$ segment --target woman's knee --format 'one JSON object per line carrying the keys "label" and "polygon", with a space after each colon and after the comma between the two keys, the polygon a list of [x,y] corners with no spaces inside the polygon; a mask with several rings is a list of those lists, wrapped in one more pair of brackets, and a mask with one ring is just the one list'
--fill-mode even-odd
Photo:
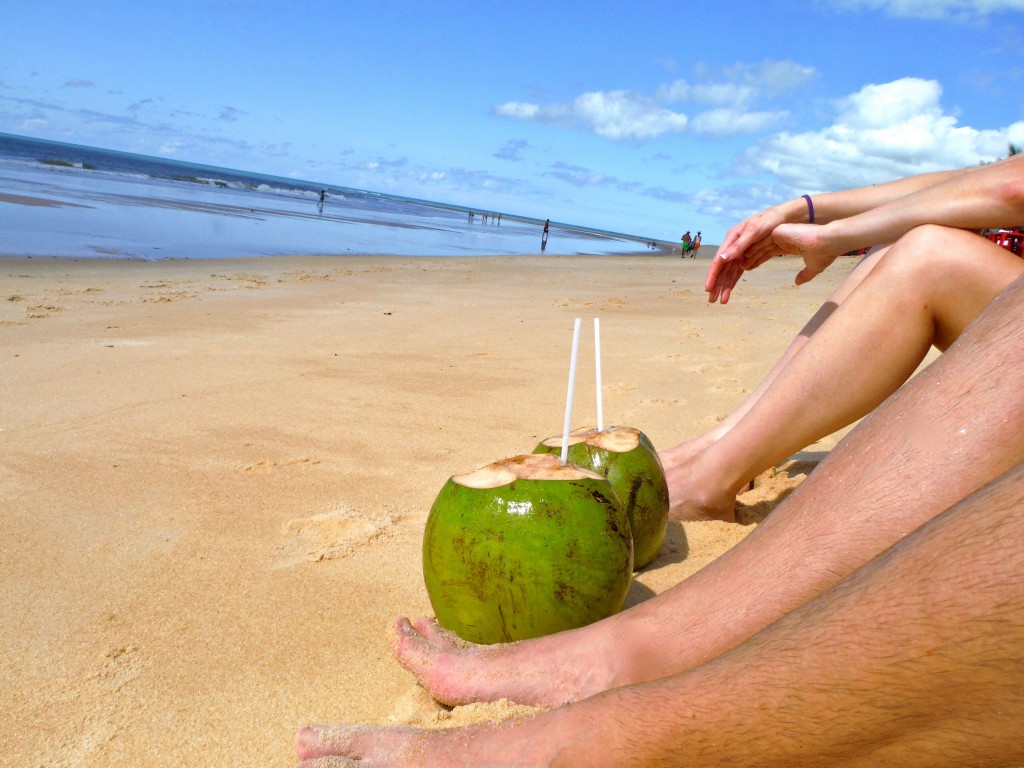
{"label": "woman's knee", "polygon": [[986,249],[992,244],[972,231],[930,224],[914,228],[898,240],[880,259],[875,271],[886,275],[887,279],[913,279],[917,285],[923,280],[945,279],[964,268],[978,265],[979,259],[985,256],[979,252]]}

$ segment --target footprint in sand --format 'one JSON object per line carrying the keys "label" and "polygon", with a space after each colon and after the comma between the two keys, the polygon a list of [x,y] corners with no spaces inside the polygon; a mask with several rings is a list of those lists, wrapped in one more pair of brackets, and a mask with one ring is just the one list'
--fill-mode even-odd
{"label": "footprint in sand", "polygon": [[140,299],[140,303],[167,303],[192,298],[198,295],[194,292],[181,290],[182,291],[167,291],[161,292],[153,296],[144,297]]}
{"label": "footprint in sand", "polygon": [[66,680],[61,684],[67,688],[59,695],[68,700],[88,697],[93,699],[111,702],[110,709],[102,712],[91,711],[81,716],[73,716],[74,721],[68,723],[62,734],[52,743],[57,765],[83,765],[103,763],[102,755],[108,744],[120,736],[126,719],[123,714],[134,699],[131,692],[124,689],[137,680],[149,664],[137,647],[127,645],[109,648],[102,656],[95,671],[84,680]]}
{"label": "footprint in sand", "polygon": [[243,472],[264,471],[285,467],[290,467],[306,465],[314,466],[322,462],[318,459],[311,459],[307,457],[297,457],[297,458],[277,460],[263,460],[250,464],[239,467],[239,470]]}
{"label": "footprint in sand", "polygon": [[334,279],[330,274],[322,273],[315,273],[302,270],[299,270],[286,273],[277,282],[285,282],[288,280],[296,280],[301,282],[316,281],[328,281]]}
{"label": "footprint in sand", "polygon": [[33,318],[41,318],[48,317],[50,313],[63,311],[62,307],[51,305],[38,305],[27,308],[26,312],[28,317]]}
{"label": "footprint in sand", "polygon": [[655,398],[651,398],[640,400],[644,405],[653,406],[664,406],[677,407],[686,404],[686,401],[674,398],[661,398],[657,397]]}
{"label": "footprint in sand", "polygon": [[728,380],[712,386],[709,389],[714,392],[733,394],[749,394],[750,390],[749,388],[742,386],[740,382],[736,380]]}
{"label": "footprint in sand", "polygon": [[371,512],[364,512],[348,507],[339,507],[334,510],[309,517],[290,520],[282,528],[283,542],[276,547],[279,567],[288,567],[304,562],[318,562],[346,557],[365,544],[392,537],[401,516],[388,507]]}
{"label": "footprint in sand", "polygon": [[132,645],[114,647],[107,650],[92,677],[93,681],[103,688],[114,694],[139,677],[147,663],[137,647]]}

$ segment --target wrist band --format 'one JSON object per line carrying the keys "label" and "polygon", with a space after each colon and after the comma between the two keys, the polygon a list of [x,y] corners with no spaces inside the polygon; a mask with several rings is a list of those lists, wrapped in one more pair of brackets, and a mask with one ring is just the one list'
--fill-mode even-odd
{"label": "wrist band", "polygon": [[814,208],[812,200],[810,196],[806,194],[802,195],[805,200],[807,204],[809,217],[809,223],[814,225],[815,219],[815,215]]}

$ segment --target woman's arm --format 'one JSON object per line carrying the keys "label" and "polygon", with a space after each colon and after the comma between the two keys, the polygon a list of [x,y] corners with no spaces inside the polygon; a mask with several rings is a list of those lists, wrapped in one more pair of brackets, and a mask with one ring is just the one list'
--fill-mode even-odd
{"label": "woman's arm", "polygon": [[967,228],[986,228],[1014,224],[1005,217],[1024,219],[1021,203],[1021,185],[1024,181],[1024,156],[1018,155],[993,164],[965,169],[923,174],[868,187],[813,196],[815,231],[786,228],[776,234],[781,225],[809,225],[809,207],[803,197],[788,201],[747,218],[729,231],[709,269],[705,287],[711,301],[727,302],[732,289],[743,272],[755,268],[774,256],[790,253],[811,257],[805,282],[824,269],[837,255],[868,245],[892,242],[914,226],[931,223]]}
{"label": "woman's arm", "polygon": [[797,277],[797,284],[804,284],[825,269],[838,255],[873,244],[892,243],[914,228],[930,224],[970,230],[976,230],[1019,225],[1024,221],[1024,156],[1017,156],[1001,162],[974,168],[852,216],[837,219],[819,227],[803,225],[781,225],[773,232],[772,239],[783,252],[803,256],[806,266]]}

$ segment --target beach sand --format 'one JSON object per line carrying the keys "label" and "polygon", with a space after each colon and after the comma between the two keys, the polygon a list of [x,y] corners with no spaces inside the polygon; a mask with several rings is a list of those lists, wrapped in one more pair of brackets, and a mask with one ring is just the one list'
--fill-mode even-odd
{"label": "beach sand", "polygon": [[[846,258],[806,287],[791,286],[798,262],[778,258],[744,279],[729,306],[708,305],[702,288],[707,261],[652,256],[554,257],[484,258],[317,257],[143,262],[33,258],[0,260],[0,568],[4,597],[0,604],[0,765],[105,766],[293,765],[291,741],[295,728],[312,721],[395,722],[442,726],[507,716],[520,710],[505,703],[445,709],[434,704],[389,654],[391,618],[431,613],[420,571],[421,534],[432,499],[449,476],[525,451],[562,429],[573,317],[584,317],[573,427],[595,424],[591,317],[601,317],[605,423],[638,427],[663,448],[713,426],[754,387],[805,321],[855,263]],[[640,602],[682,580],[742,539],[836,442],[833,436],[763,476],[741,499],[742,524],[673,523],[660,558],[637,577],[630,600]]]}

